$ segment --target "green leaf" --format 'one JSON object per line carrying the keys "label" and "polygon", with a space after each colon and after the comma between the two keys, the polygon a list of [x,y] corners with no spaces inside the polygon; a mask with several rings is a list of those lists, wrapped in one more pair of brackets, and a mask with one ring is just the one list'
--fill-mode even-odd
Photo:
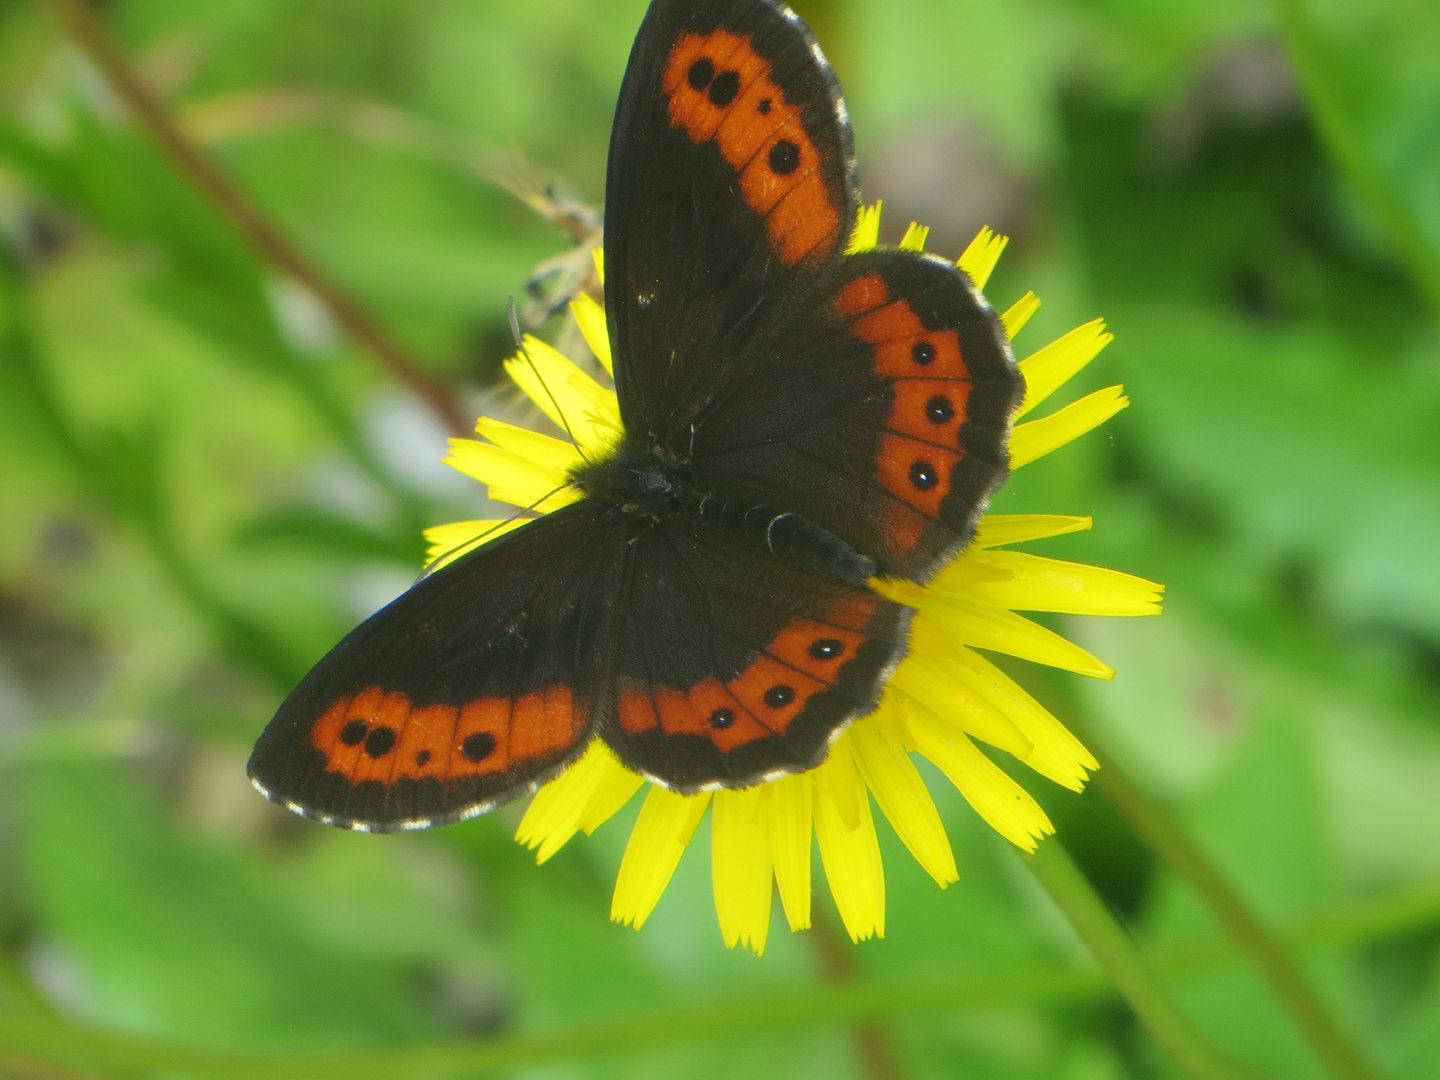
{"label": "green leaf", "polygon": [[1306,89],[1318,126],[1367,213],[1409,269],[1418,289],[1429,298],[1433,315],[1440,318],[1440,70],[1434,62],[1440,46],[1440,10],[1425,0],[1370,0],[1362,5],[1335,0],[1280,0],[1287,42]]}
{"label": "green leaf", "polygon": [[275,510],[253,520],[236,531],[233,542],[240,548],[286,548],[313,552],[332,558],[393,562],[412,569],[422,566],[425,543],[420,534],[406,530],[402,533],[387,532],[366,526],[346,517],[319,509],[293,508]]}
{"label": "green leaf", "polygon": [[437,1025],[416,1000],[403,973],[395,967],[342,950],[314,936],[258,861],[181,834],[158,815],[131,783],[100,762],[75,760],[38,762],[24,785],[29,822],[24,881],[43,941],[75,966],[77,1006],[89,1018],[131,1030],[237,1047],[334,1048],[401,1043],[436,1033]]}

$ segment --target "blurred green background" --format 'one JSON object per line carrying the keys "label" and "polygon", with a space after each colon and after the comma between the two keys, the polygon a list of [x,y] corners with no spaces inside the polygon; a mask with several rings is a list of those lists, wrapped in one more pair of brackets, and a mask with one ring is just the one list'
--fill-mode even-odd
{"label": "blurred green background", "polygon": [[[257,1077],[307,1052],[418,1053],[436,1041],[534,1036],[517,1077],[879,1077],[842,1021],[825,1022],[835,934],[775,932],[765,958],[723,949],[710,900],[706,828],[643,933],[607,922],[609,890],[636,806],[540,869],[510,838],[520,807],[428,835],[355,836],[302,821],[262,801],[243,778],[247,749],[287,689],[349,626],[414,580],[424,526],[484,514],[483,489],[440,465],[445,433],[426,410],[337,332],[309,295],[267,267],[159,155],[41,4],[0,1],[0,1077],[210,1075],[144,1048],[186,1044]],[[1117,333],[1079,389],[1123,381],[1135,404],[1099,432],[1020,473],[995,508],[1095,515],[1096,530],[1034,548],[1168,583],[1162,619],[1056,621],[1120,672],[1110,685],[1011,667],[1060,717],[1101,734],[1145,785],[1177,809],[1263,917],[1297,942],[1306,969],[1383,1078],[1433,1080],[1440,1068],[1440,161],[1440,8],[1429,0],[818,0],[796,6],[813,22],[847,89],[867,198],[884,197],[888,243],[914,218],[933,225],[930,248],[954,256],[982,223],[1014,237],[988,292],[1001,308],[1032,287],[1046,305],[1017,343],[1022,354],[1097,314]],[[133,63],[185,127],[300,247],[478,410],[516,409],[499,380],[506,298],[569,240],[493,179],[518,159],[598,206],[613,102],[644,0],[111,0],[102,13]],[[845,949],[862,984],[885,986],[892,1077],[1099,1080],[1179,1076],[1100,980],[1063,981],[1085,955],[1008,847],[940,779],[934,784],[963,878],[939,892],[882,824],[889,894],[887,938]],[[1327,1075],[1259,980],[1234,958],[1173,946],[1220,941],[1215,923],[1094,791],[1076,797],[1016,768],[1113,908],[1152,946],[1181,1006],[1216,1046],[1276,1080]],[[42,1063],[80,1050],[80,1032],[117,1051],[84,1067]],[[266,1054],[250,1071],[223,1055]],[[44,1034],[55,1013],[80,1025]]]}

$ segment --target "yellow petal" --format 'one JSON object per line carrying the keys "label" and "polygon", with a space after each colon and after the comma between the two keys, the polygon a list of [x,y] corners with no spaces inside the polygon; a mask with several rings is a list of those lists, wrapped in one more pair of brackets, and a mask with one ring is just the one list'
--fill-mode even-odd
{"label": "yellow petal", "polygon": [[983,290],[1008,242],[1008,237],[996,234],[986,225],[977,234],[957,260],[957,264],[971,279],[977,290]]}
{"label": "yellow petal", "polygon": [[605,281],[604,254],[603,246],[597,245],[592,251],[592,256],[598,279],[602,287]]}
{"label": "yellow petal", "polygon": [[1033,769],[1057,783],[1077,791],[1082,789],[1090,771],[1099,767],[1098,763],[1082,743],[1049,712],[991,662],[968,648],[957,648],[957,670],[968,687],[1006,715],[1032,743],[1033,750],[1021,759]]}
{"label": "yellow petal", "polygon": [[922,226],[912,220],[899,244],[900,250],[923,251],[930,231],[930,226]]}
{"label": "yellow petal", "polygon": [[462,521],[435,526],[425,529],[423,534],[427,542],[425,570],[431,572],[457,559],[476,547],[523,525],[533,519],[517,515],[507,519],[495,519]]}
{"label": "yellow petal", "polygon": [[1000,316],[1007,338],[1013,339],[1041,306],[1041,301],[1033,291],[1028,291]]}
{"label": "yellow petal", "polygon": [[860,828],[862,817],[862,806],[867,800],[865,789],[854,769],[853,757],[849,747],[848,736],[843,735],[832,745],[831,754],[820,768],[810,773],[815,786],[816,797],[822,793],[826,795],[843,828],[849,832]]}
{"label": "yellow petal", "polygon": [[[605,747],[608,764],[602,771],[602,775],[578,820],[579,828],[589,835],[624,806],[645,781],[641,776],[625,768],[607,747]],[[604,745],[602,740],[595,739],[597,745]]]}
{"label": "yellow petal", "polygon": [[1092,527],[1093,518],[1085,516],[1022,514],[1018,515],[1006,515],[992,514],[983,517],[972,543],[972,547],[984,549],[1087,530]]}
{"label": "yellow petal", "polygon": [[1020,424],[1013,429],[1010,442],[1010,467],[1017,469],[1066,444],[1104,422],[1129,405],[1129,399],[1123,395],[1123,387],[1117,385],[1099,390],[1042,419]]}
{"label": "yellow petal", "polygon": [[566,474],[544,464],[491,444],[474,440],[457,438],[449,440],[449,453],[444,460],[446,464],[488,485],[490,498],[547,513],[580,498],[580,492],[569,486]]}
{"label": "yellow petal", "polygon": [[976,694],[957,677],[953,662],[944,662],[953,646],[941,652],[935,648],[923,649],[917,639],[925,629],[923,625],[915,625],[912,652],[895,671],[890,684],[896,691],[913,698],[981,740],[1002,749],[1023,760],[1033,749],[1033,744],[1005,714],[984,698]]}
{"label": "yellow petal", "polygon": [[[973,602],[958,594],[943,594],[933,588],[931,595],[921,602],[923,617],[933,620],[952,635],[955,644],[962,644],[995,651],[1102,679],[1114,678],[1114,670],[1075,644],[1032,621],[1014,613],[988,604]],[[922,619],[916,618],[914,633],[922,630]]]}
{"label": "yellow petal", "polygon": [[573,444],[518,426],[494,418],[482,416],[477,421],[475,431],[491,443],[527,461],[551,471],[558,477],[565,477],[571,469],[584,461]]}
{"label": "yellow petal", "polygon": [[610,768],[620,768],[618,761],[601,740],[595,739],[581,757],[571,766],[536,792],[515,834],[516,840],[533,849],[538,848],[537,862],[543,863],[553,856],[579,830],[579,821],[591,798],[599,788]]}
{"label": "yellow petal", "polygon": [[1071,331],[1020,362],[1019,367],[1026,384],[1025,396],[1016,414],[1017,420],[1047,398],[1083,368],[1107,345],[1113,340],[1113,334],[1106,332],[1103,319],[1095,319]]}
{"label": "yellow petal", "polygon": [[586,453],[601,450],[611,444],[618,433],[618,410],[611,416],[606,404],[615,397],[556,349],[532,335],[525,335],[523,352],[505,360],[505,370],[518,387],[558,426],[569,434]]}
{"label": "yellow petal", "polygon": [[810,774],[783,776],[767,786],[770,846],[776,882],[791,931],[805,929],[811,925],[812,882],[811,877],[812,785]]}
{"label": "yellow petal", "polygon": [[973,597],[1010,609],[1104,616],[1138,616],[1159,614],[1164,586],[1119,571],[1013,551],[974,552],[968,557],[978,563],[1009,572],[1008,580],[994,580],[974,583],[968,590]]}
{"label": "yellow petal", "polygon": [[877,245],[883,201],[877,200],[873,205],[861,207],[845,253],[854,254],[874,249]]}
{"label": "yellow petal", "polygon": [[584,443],[586,450],[607,446],[622,434],[623,427],[620,416],[617,396],[613,391],[601,386],[582,371],[571,376],[569,382],[570,387],[585,396],[589,404],[584,414],[584,419],[593,429],[592,434],[596,441]]}
{"label": "yellow petal", "polygon": [[768,799],[762,786],[742,790],[720,790],[715,793],[712,814],[712,885],[717,916],[723,938],[728,948],[742,943],[757,955],[763,954],[768,935],[772,890],[772,865],[768,831],[769,816],[761,805]]}
{"label": "yellow petal", "polygon": [[916,752],[916,745],[907,725],[905,713],[898,700],[901,695],[892,685],[887,685],[878,708],[872,715],[873,720],[882,727],[890,737],[901,744],[908,753]]}
{"label": "yellow petal", "polygon": [[975,747],[968,738],[920,705],[912,703],[909,707],[908,723],[921,753],[943,771],[984,821],[1008,840],[1027,851],[1033,851],[1040,838],[1054,831],[1053,825],[1033,798]]}
{"label": "yellow petal", "polygon": [[[835,904],[853,942],[884,935],[885,899],[883,867],[867,793],[855,767],[846,735],[835,742],[827,761],[812,773],[814,789],[814,824],[823,864]],[[839,807],[847,802],[858,809],[853,826],[846,824]]]}
{"label": "yellow petal", "polygon": [[613,366],[605,312],[601,305],[586,293],[581,293],[569,306],[584,339],[602,367],[613,375]]}
{"label": "yellow petal", "polygon": [[944,828],[927,787],[903,746],[874,720],[868,718],[855,723],[850,730],[852,749],[860,772],[880,808],[914,857],[942,888],[958,879],[953,853]]}
{"label": "yellow petal", "polygon": [[641,928],[659,901],[710,801],[710,792],[686,797],[652,785],[641,809],[623,856],[612,899],[611,920]]}

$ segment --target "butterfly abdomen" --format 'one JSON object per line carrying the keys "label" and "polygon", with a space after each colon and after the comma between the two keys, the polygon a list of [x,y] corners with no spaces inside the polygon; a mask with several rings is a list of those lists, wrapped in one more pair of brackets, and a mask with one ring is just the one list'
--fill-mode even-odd
{"label": "butterfly abdomen", "polygon": [[820,574],[853,585],[862,586],[876,573],[876,563],[827,530],[800,514],[726,492],[714,490],[705,493],[694,506],[695,515],[708,526],[740,537],[780,558]]}

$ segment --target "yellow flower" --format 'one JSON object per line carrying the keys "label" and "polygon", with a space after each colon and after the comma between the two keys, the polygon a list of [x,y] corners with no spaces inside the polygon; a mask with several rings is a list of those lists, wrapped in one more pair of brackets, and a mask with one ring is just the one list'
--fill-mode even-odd
{"label": "yellow flower", "polygon": [[[1115,672],[1096,657],[1016,611],[1138,616],[1158,613],[1162,586],[1123,573],[1009,550],[1012,544],[1091,528],[1091,518],[1054,515],[988,515],[968,549],[926,585],[876,579],[878,592],[915,608],[909,652],[893,674],[877,711],[855,722],[834,742],[826,762],[812,770],[743,789],[682,795],[651,784],[625,850],[612,900],[611,918],[640,928],[656,906],[705,812],[710,809],[713,894],[725,944],[763,952],[769,931],[773,880],[792,931],[810,926],[812,834],[839,913],[854,941],[884,935],[885,879],[871,807],[872,797],[916,860],[943,888],[958,877],[952,850],[935,805],[911,755],[917,753],[937,765],[981,817],[1006,839],[1029,852],[1054,827],[1038,804],[976,745],[976,740],[1005,751],[1060,785],[1079,791],[1098,763],[1059,721],[977,650],[998,652],[1108,680]],[[605,450],[621,433],[616,395],[548,344],[527,336],[524,353],[507,361],[506,372],[538,407],[571,434],[578,446],[485,417],[476,426],[484,441],[452,439],[448,463],[488,485],[491,499],[548,512],[580,496],[565,482],[569,469]],[[579,831],[590,834],[629,801],[644,783],[597,738],[578,761],[535,794],[516,834],[544,863]],[[1089,431],[1129,404],[1120,386],[1094,392],[1040,419],[1016,424],[1010,442],[1011,466],[1017,469]],[[1112,338],[1095,319],[1021,360],[1027,390],[1016,420],[1044,401],[1097,355]],[[459,522],[426,531],[433,567],[523,522],[517,520]],[[603,308],[586,295],[570,305],[583,336],[605,371],[612,368]],[[983,228],[957,263],[983,289],[1008,240]],[[862,211],[848,252],[877,246],[879,203]],[[1007,334],[1013,339],[1041,304],[1029,292],[1001,316]],[[912,224],[900,246],[920,251],[928,230]]]}

